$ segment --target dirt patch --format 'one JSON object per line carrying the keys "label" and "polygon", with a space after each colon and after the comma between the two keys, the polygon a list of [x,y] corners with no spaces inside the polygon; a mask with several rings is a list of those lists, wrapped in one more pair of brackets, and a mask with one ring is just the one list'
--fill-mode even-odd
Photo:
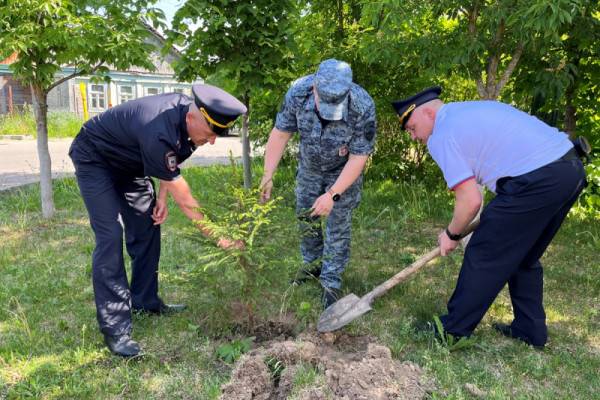
{"label": "dirt patch", "polygon": [[272,341],[263,343],[263,346],[248,353],[240,359],[234,368],[230,382],[222,387],[222,400],[286,400],[294,388],[295,377],[300,365],[311,365],[322,375],[324,384],[305,387],[295,393],[294,399],[319,400],[328,399],[361,400],[422,399],[430,389],[430,384],[424,380],[421,369],[417,365],[392,359],[390,349],[375,342],[373,338],[367,336],[353,337],[346,335],[321,335],[314,333],[302,333],[294,340]]}
{"label": "dirt patch", "polygon": [[236,321],[236,325],[232,329],[234,336],[250,337],[254,337],[254,342],[259,344],[273,340],[283,341],[295,337],[297,333],[298,322],[292,314],[283,314],[271,319],[255,319],[250,323],[246,320]]}

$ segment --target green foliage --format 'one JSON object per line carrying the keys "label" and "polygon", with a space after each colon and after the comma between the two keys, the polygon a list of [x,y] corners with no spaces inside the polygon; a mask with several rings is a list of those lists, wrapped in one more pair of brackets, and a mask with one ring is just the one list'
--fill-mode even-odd
{"label": "green foliage", "polygon": [[297,311],[297,315],[302,318],[307,316],[310,315],[312,309],[312,305],[308,302],[304,301],[299,304]]}
{"label": "green foliage", "polygon": [[11,114],[0,115],[0,135],[9,135],[13,134],[18,135],[33,135],[36,129],[35,118],[29,106],[26,106],[22,112],[18,112]]}
{"label": "green foliage", "polygon": [[[90,262],[94,239],[76,181],[72,178],[56,181],[57,213],[52,221],[41,220],[38,211],[39,185],[0,192],[0,305],[1,336],[0,345],[0,397],[10,399],[33,398],[96,399],[120,398],[175,399],[219,399],[221,385],[229,381],[228,369],[215,360],[215,349],[233,334],[220,328],[224,324],[232,324],[232,316],[221,311],[235,287],[229,284],[231,270],[219,269],[195,275],[187,267],[198,264],[196,256],[211,250],[213,245],[201,245],[182,236],[190,222],[172,203],[169,218],[162,228],[160,291],[165,300],[188,304],[187,311],[166,317],[134,316],[134,339],[141,341],[146,356],[129,361],[111,355],[102,343],[95,316]],[[550,341],[543,353],[494,332],[491,321],[510,322],[512,311],[507,289],[501,292],[475,333],[479,343],[465,351],[449,352],[445,346],[432,345],[431,337],[415,337],[413,322],[443,312],[456,282],[463,254],[458,249],[377,300],[373,311],[344,329],[346,335],[368,335],[392,349],[394,360],[417,363],[435,384],[430,393],[431,398],[469,398],[464,385],[468,383],[484,388],[490,398],[501,399],[515,397],[546,399],[567,398],[594,399],[600,391],[600,382],[597,377],[600,366],[596,343],[600,343],[600,311],[597,306],[600,293],[600,269],[598,263],[600,225],[596,220],[570,215],[544,257],[544,291]],[[363,295],[404,267],[409,255],[418,257],[433,247],[440,228],[445,226],[452,211],[452,197],[442,183],[431,187],[420,182],[372,179],[365,183],[361,205],[354,212],[352,258],[343,278],[346,291]],[[275,209],[272,223],[276,228],[265,239],[277,250],[272,259],[278,263],[278,278],[263,286],[262,293],[266,300],[261,311],[272,316],[280,310],[282,293],[290,292],[288,282],[297,266],[279,263],[288,259],[299,259],[293,203],[293,168],[282,168],[277,175],[276,192],[284,198],[282,206]],[[221,204],[224,183],[232,180],[231,170],[222,166],[183,169],[183,174],[202,203],[211,207]],[[302,301],[313,307],[312,323],[318,319],[320,287],[310,284],[295,288],[286,301],[290,310],[300,310]],[[302,398],[300,388],[327,386],[324,375],[308,365],[294,376],[295,398]]]}
{"label": "green foliage", "polygon": [[564,2],[557,7],[551,2],[546,4],[538,3],[531,7],[532,12],[537,12],[541,9],[555,8],[556,30],[548,29],[546,34],[539,39],[537,47],[533,50],[538,56],[524,58],[520,69],[515,76],[513,90],[505,96],[506,100],[517,102],[523,109],[528,110],[551,124],[571,133],[586,135],[598,145],[600,138],[598,131],[598,99],[600,95],[600,88],[596,83],[600,77],[599,45],[600,41],[600,3],[592,0],[582,0],[568,4]]}
{"label": "green foliage", "polygon": [[238,339],[234,340],[228,343],[223,344],[217,347],[216,352],[216,357],[229,364],[232,364],[239,359],[239,357],[251,349],[254,337],[248,337],[250,338]]}
{"label": "green foliage", "polygon": [[440,179],[439,171],[427,155],[424,147],[414,143],[399,128],[388,102],[438,83],[445,89],[442,98],[446,101],[461,101],[483,98],[499,99],[536,115],[562,130],[566,129],[567,110],[576,116],[576,134],[585,134],[596,149],[600,144],[599,87],[600,70],[599,3],[588,0],[569,1],[557,0],[550,2],[542,1],[504,0],[496,3],[476,2],[467,4],[452,0],[432,2],[387,0],[381,2],[346,0],[332,3],[326,1],[300,2],[300,15],[291,25],[295,43],[293,58],[287,58],[288,80],[278,76],[279,86],[254,94],[252,100],[251,137],[257,145],[263,145],[273,125],[273,120],[290,82],[300,76],[314,72],[319,62],[328,57],[334,57],[348,61],[352,65],[355,81],[366,89],[377,102],[378,122],[377,148],[372,160],[370,174],[398,179]]}
{"label": "green foliage", "polygon": [[[35,137],[37,135],[35,119],[30,106],[28,106],[21,112],[10,114],[0,115],[0,135],[31,135]],[[81,128],[83,120],[73,113],[61,111],[48,112],[48,137],[52,138],[75,137]]]}
{"label": "green foliage", "polygon": [[280,378],[282,373],[285,368],[285,364],[276,358],[274,357],[267,357],[265,360],[265,364],[266,364],[270,372],[272,379],[276,381],[277,382]]}
{"label": "green foliage", "polygon": [[242,2],[231,0],[187,0],[183,6],[177,11],[172,22],[172,29],[168,31],[169,42],[185,47],[180,59],[175,62],[174,66],[179,78],[187,81],[225,71],[230,80],[234,82],[238,92],[247,104],[252,91],[264,89],[278,85],[279,67],[284,66],[292,55],[290,28],[290,23],[295,15],[295,6],[293,1],[285,0],[274,2],[267,0],[255,0]]}
{"label": "green foliage", "polygon": [[445,331],[442,323],[437,315],[433,317],[437,332],[441,333],[439,337],[440,341],[443,346],[448,348],[449,351],[455,351],[472,347],[476,343],[476,339],[473,337],[462,337],[458,339],[454,336],[446,332]]}
{"label": "green foliage", "polygon": [[259,202],[260,192],[258,188],[246,190],[239,186],[240,178],[239,168],[232,162],[229,179],[222,183],[222,190],[212,198],[212,207],[200,209],[205,214],[200,226],[213,232],[210,239],[200,234],[194,235],[194,239],[209,245],[219,238],[227,238],[245,243],[245,248],[224,250],[219,247],[212,246],[213,250],[205,253],[199,257],[203,271],[219,270],[219,279],[228,279],[238,285],[236,301],[243,305],[241,312],[245,313],[250,327],[254,324],[254,314],[256,306],[264,299],[263,292],[264,287],[269,285],[268,280],[273,277],[271,273],[276,267],[273,256],[278,251],[271,242],[265,239],[271,236],[277,228],[273,226],[271,217],[281,197],[277,197],[263,204]]}
{"label": "green foliage", "polygon": [[0,31],[0,59],[16,54],[18,59],[11,65],[11,69],[17,78],[25,84],[33,84],[47,91],[56,80],[55,76],[63,65],[72,65],[78,73],[87,75],[95,73],[106,78],[109,64],[120,70],[124,70],[133,65],[154,69],[148,57],[151,47],[143,41],[150,34],[143,24],[144,19],[151,21],[156,27],[161,25],[162,11],[149,7],[153,0],[131,0],[126,2],[113,0],[78,0],[69,2],[50,0],[7,0],[0,9],[0,20],[2,24]]}
{"label": "green foliage", "polygon": [[388,178],[403,180],[419,178],[421,179],[426,176],[437,175],[432,172],[436,167],[428,154],[425,146],[417,142],[411,140],[409,134],[401,130],[397,117],[388,115],[378,117],[378,134],[376,148],[372,160],[372,166],[369,170],[370,175],[376,175],[377,179]]}
{"label": "green foliage", "polygon": [[[40,157],[41,197],[43,215],[49,219],[54,212],[49,150],[47,146],[48,127],[47,122],[47,96],[51,89],[65,81],[79,75],[94,75],[93,79],[109,80],[108,64],[119,70],[126,70],[132,66],[140,66],[153,71],[154,67],[149,57],[152,46],[144,42],[151,35],[145,23],[151,22],[156,27],[162,26],[163,12],[149,7],[156,0],[75,0],[71,1],[51,0],[5,0],[0,8],[0,59],[16,55],[16,60],[9,66],[16,80],[31,88],[33,100]],[[56,76],[66,64],[74,68],[74,73],[63,77]]]}
{"label": "green foliage", "polygon": [[588,216],[593,220],[600,221],[600,158],[596,157],[585,168],[587,176],[588,186],[583,191],[576,206],[572,212],[579,216]]}

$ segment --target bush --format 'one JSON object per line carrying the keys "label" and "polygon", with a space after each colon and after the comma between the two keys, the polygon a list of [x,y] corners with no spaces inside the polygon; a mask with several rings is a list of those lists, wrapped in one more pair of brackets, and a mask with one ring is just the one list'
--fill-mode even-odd
{"label": "bush", "polygon": [[583,191],[576,206],[572,212],[582,217],[589,217],[593,219],[600,220],[600,158],[594,158],[585,168],[586,170],[588,185]]}
{"label": "bush", "polygon": [[36,130],[35,119],[31,107],[26,105],[22,111],[11,114],[0,115],[0,135],[34,135]]}
{"label": "bush", "polygon": [[425,146],[412,140],[407,132],[402,131],[396,116],[385,114],[378,118],[376,146],[369,171],[369,176],[376,179],[388,179],[410,181],[417,179],[429,182],[441,178],[440,171],[429,155]]}

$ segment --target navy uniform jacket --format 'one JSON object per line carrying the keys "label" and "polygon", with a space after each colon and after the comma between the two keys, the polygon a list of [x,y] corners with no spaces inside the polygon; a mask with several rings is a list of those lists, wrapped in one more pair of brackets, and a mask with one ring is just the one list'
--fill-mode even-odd
{"label": "navy uniform jacket", "polygon": [[185,117],[193,100],[184,94],[170,93],[132,100],[108,110],[88,120],[83,126],[81,134],[86,142],[92,145],[95,152],[107,164],[117,172],[136,177],[151,176],[162,180],[171,181],[180,175],[179,165],[192,154],[195,148],[188,135]]}

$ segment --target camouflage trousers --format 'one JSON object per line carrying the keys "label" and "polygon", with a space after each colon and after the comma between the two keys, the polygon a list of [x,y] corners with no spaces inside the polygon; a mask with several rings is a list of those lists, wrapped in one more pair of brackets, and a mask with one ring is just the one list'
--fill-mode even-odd
{"label": "camouflage trousers", "polygon": [[335,204],[325,223],[325,234],[323,234],[322,218],[318,217],[310,217],[310,208],[318,197],[325,193],[330,186],[336,181],[337,176],[326,176],[299,171],[297,178],[296,195],[296,214],[298,218],[301,237],[300,251],[306,268],[321,267],[320,282],[323,287],[339,289],[342,283],[341,275],[345,269],[350,257],[351,231],[351,222],[353,209],[359,204],[361,195],[362,177],[357,180],[341,197]]}

